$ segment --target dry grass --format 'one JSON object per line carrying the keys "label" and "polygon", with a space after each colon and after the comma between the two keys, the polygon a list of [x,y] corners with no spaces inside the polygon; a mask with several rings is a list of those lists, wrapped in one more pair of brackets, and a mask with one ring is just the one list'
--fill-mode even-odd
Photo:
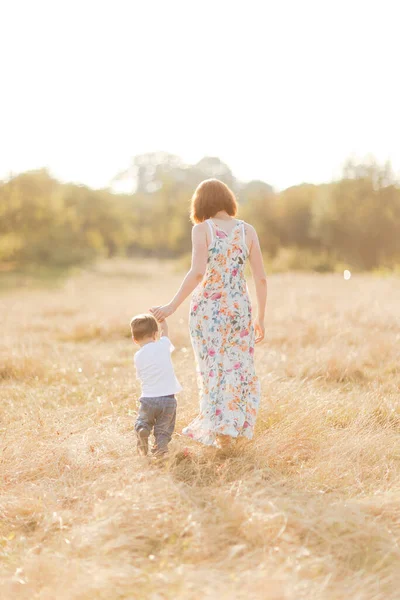
{"label": "dry grass", "polygon": [[185,389],[179,400],[179,417],[169,463],[159,467],[136,455],[133,429],[138,391],[131,363],[133,348],[129,339],[129,318],[152,304],[167,300],[179,281],[178,273],[148,263],[132,265],[126,263],[80,274],[68,280],[62,289],[13,291],[1,296],[0,388],[1,398],[0,597],[6,599],[108,599],[218,599],[327,600],[394,600],[399,598],[400,522],[400,280],[357,277],[346,283],[337,276],[287,275],[271,277],[267,341],[257,352],[257,368],[262,382],[263,398],[254,442],[236,448],[228,458],[218,457],[214,450],[193,445],[191,458],[179,461],[179,453],[188,443],[178,432],[197,413],[196,378],[186,324],[187,304],[171,319],[170,330],[176,346],[175,365]]}

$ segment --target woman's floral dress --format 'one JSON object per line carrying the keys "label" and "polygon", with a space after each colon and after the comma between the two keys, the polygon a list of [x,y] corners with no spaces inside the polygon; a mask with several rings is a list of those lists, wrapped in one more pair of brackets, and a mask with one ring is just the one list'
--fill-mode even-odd
{"label": "woman's floral dress", "polygon": [[215,444],[217,434],[252,438],[260,397],[259,385],[254,368],[254,347],[255,335],[252,323],[251,306],[244,274],[245,264],[248,254],[245,238],[244,222],[238,221],[229,235],[217,227],[210,219],[208,221],[212,234],[205,277],[193,294],[190,311],[190,333],[196,360],[200,394],[200,415],[183,430],[184,434],[193,439],[208,445]]}

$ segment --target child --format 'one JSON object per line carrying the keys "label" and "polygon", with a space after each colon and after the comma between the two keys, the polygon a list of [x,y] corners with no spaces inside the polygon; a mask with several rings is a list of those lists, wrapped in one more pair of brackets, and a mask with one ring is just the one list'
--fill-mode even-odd
{"label": "child", "polygon": [[142,314],[133,318],[130,323],[133,341],[140,346],[134,357],[137,377],[141,384],[140,408],[135,425],[138,441],[138,450],[141,455],[148,455],[148,439],[153,427],[155,443],[151,451],[156,455],[161,455],[167,453],[167,447],[175,427],[176,413],[176,401],[175,396],[182,388],[175,375],[170,354],[174,351],[174,347],[168,337],[168,327],[165,320],[160,323],[161,336],[158,340],[159,330],[156,318],[149,314]]}

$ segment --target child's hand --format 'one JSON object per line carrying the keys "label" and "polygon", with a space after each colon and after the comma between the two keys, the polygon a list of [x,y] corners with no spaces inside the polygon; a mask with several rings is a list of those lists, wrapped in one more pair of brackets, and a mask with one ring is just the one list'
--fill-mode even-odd
{"label": "child's hand", "polygon": [[166,304],[168,305],[153,307],[150,309],[150,313],[156,318],[158,322],[162,322],[163,321],[171,315],[174,311],[170,304]]}

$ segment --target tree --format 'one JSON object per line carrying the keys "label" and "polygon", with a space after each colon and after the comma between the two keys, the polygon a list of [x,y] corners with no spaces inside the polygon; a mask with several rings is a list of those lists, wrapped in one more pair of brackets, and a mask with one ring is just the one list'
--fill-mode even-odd
{"label": "tree", "polygon": [[378,164],[370,163],[360,165],[346,164],[343,179],[330,186],[318,215],[316,225],[328,248],[343,260],[361,269],[371,269],[383,265],[389,266],[400,259],[400,191],[390,173],[390,169],[386,164],[382,169]]}

